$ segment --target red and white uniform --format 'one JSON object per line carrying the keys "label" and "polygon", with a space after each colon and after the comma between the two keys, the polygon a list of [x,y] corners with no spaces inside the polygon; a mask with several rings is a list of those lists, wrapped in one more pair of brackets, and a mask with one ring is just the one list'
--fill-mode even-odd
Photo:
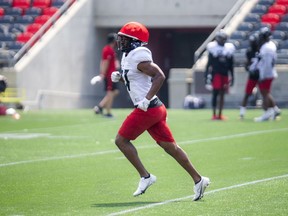
{"label": "red and white uniform", "polygon": [[[136,108],[129,114],[123,123],[118,132],[122,136],[130,140],[134,140],[145,131],[147,130],[148,132],[157,143],[162,142],[171,142],[175,143],[173,136],[166,122],[167,114],[166,107],[162,104],[163,105],[152,107],[154,108],[148,108],[146,112],[140,109]],[[143,73],[137,69],[139,63],[148,61],[153,62],[152,57],[151,51],[145,47],[137,47],[126,55],[124,52],[121,62],[122,73],[122,77],[125,83],[126,87],[134,106],[137,106],[138,102],[145,98],[152,85],[151,77]],[[152,98],[157,100],[157,95]]]}
{"label": "red and white uniform", "polygon": [[151,78],[151,77],[143,73],[137,69],[137,65],[141,62],[149,61],[153,63],[151,51],[148,48],[144,47],[139,47],[129,52],[127,56],[124,54],[121,61],[122,75],[122,77],[125,82],[126,87],[132,101],[135,107],[138,103],[138,102],[144,99],[152,85]]}
{"label": "red and white uniform", "polygon": [[267,42],[261,46],[259,53],[259,57],[260,59],[257,66],[259,70],[260,81],[266,79],[276,78],[277,77],[277,73],[274,66],[277,56],[277,49],[275,43],[271,41],[269,41]]}
{"label": "red and white uniform", "polygon": [[102,58],[103,60],[107,60],[109,62],[106,74],[105,75],[105,90],[109,91],[110,90],[114,90],[116,87],[115,83],[112,82],[111,77],[112,72],[116,70],[116,63],[115,65],[116,57],[116,53],[112,47],[108,45],[105,45],[102,51]]}

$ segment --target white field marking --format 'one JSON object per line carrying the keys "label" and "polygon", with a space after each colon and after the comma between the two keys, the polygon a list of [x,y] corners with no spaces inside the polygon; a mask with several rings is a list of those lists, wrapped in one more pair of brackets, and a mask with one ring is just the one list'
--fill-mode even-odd
{"label": "white field marking", "polygon": [[[102,155],[115,153],[119,153],[119,152],[118,148],[117,150],[110,150],[98,152],[82,154],[53,157],[49,157],[40,159],[33,160],[29,160],[0,164],[0,167],[4,167],[9,166],[24,164],[41,162],[48,161],[60,160],[67,159],[80,158],[84,157]],[[191,144],[208,141],[215,140],[222,140],[239,137],[251,136],[266,133],[284,131],[288,130],[288,128],[281,128],[283,129],[266,130],[250,132],[246,133],[236,134],[224,136],[207,138],[195,140],[186,141],[178,142],[178,144]],[[141,149],[145,149],[157,147],[157,145],[146,145],[144,146],[139,146],[136,148]]]}
{"label": "white field marking", "polygon": [[58,139],[69,139],[84,138],[88,136],[70,136],[64,135],[66,136],[59,135],[61,136],[53,135],[52,135],[48,133],[0,133],[0,139],[8,140],[9,139],[22,139],[20,140],[29,139],[40,138]]}
{"label": "white field marking", "polygon": [[[147,205],[135,208],[133,208],[109,214],[106,216],[114,216],[121,215],[125,214],[142,210],[155,207],[158,206],[167,204],[187,199],[191,199],[191,203],[192,201],[193,195],[188,196],[184,197],[168,200],[161,202]],[[288,173],[284,175],[278,176],[264,179],[258,180],[253,181],[235,185],[230,186],[213,190],[211,191],[205,192],[205,196],[211,194],[219,192],[233,189],[247,186],[260,183],[274,180],[288,177]]]}

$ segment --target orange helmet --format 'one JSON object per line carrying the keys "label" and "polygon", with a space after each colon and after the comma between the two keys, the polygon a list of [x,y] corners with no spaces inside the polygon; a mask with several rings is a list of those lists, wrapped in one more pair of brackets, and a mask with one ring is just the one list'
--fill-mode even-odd
{"label": "orange helmet", "polygon": [[128,22],[122,27],[118,33],[118,35],[129,37],[133,39],[141,41],[144,44],[148,44],[149,36],[149,32],[147,28],[142,24],[137,22]]}

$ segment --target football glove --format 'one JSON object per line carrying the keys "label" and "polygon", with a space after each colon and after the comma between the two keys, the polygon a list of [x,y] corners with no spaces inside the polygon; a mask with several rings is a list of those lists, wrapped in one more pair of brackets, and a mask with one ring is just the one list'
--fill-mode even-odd
{"label": "football glove", "polygon": [[94,85],[99,82],[102,81],[102,77],[98,75],[98,76],[93,77],[90,82],[92,86],[93,85]]}
{"label": "football glove", "polygon": [[212,91],[213,90],[212,81],[212,76],[213,75],[209,74],[205,77],[205,87],[208,91]]}
{"label": "football glove", "polygon": [[111,78],[112,82],[116,82],[114,83],[119,82],[120,78],[121,80],[121,75],[119,71],[114,71],[113,73],[112,71]]}
{"label": "football glove", "polygon": [[137,105],[137,109],[138,108],[146,112],[149,106],[150,102],[150,100],[149,100],[145,97],[144,99],[140,101]]}

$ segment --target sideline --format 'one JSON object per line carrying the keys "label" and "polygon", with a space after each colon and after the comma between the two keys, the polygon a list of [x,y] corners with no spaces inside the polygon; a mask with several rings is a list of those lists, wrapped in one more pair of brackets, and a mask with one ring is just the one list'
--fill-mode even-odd
{"label": "sideline", "polygon": [[[124,210],[122,211],[109,214],[106,216],[114,216],[121,215],[125,214],[142,210],[155,207],[158,206],[167,204],[191,198],[191,203],[192,201],[193,195],[189,196],[174,199],[152,204],[150,204],[143,206],[135,208]],[[233,189],[247,186],[264,182],[275,180],[288,177],[288,173],[284,175],[278,176],[264,179],[258,180],[253,181],[235,185],[230,186],[209,191],[205,193],[205,196],[208,196],[207,195],[219,192]]]}
{"label": "sideline", "polygon": [[[119,152],[118,148],[114,150],[110,150],[98,152],[82,154],[53,157],[41,158],[43,159],[29,160],[19,161],[7,163],[0,164],[0,168],[9,166],[25,164],[41,162],[50,161],[60,160],[67,159],[80,158],[92,156],[104,155],[108,154],[119,153]],[[192,144],[201,142],[205,142],[213,140],[221,140],[230,139],[238,137],[243,137],[256,135],[275,132],[287,131],[288,129],[288,128],[279,128],[281,129],[266,130],[249,132],[223,136],[218,137],[204,138],[205,139],[190,140],[177,142],[177,144],[182,145]],[[147,145],[143,146],[137,146],[138,149],[145,149],[159,147],[156,145]]]}

